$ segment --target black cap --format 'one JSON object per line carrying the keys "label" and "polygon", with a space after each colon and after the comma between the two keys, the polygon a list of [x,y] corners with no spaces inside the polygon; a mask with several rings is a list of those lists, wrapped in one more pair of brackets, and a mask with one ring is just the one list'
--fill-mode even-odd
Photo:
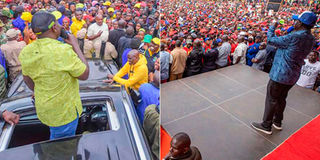
{"label": "black cap", "polygon": [[46,11],[40,11],[36,13],[35,13],[32,18],[31,27],[34,33],[38,35],[39,35],[49,30],[54,24],[56,20],[55,16],[52,14]]}
{"label": "black cap", "polygon": [[16,13],[20,13],[24,12],[24,7],[22,6],[17,6],[15,10]]}
{"label": "black cap", "polygon": [[64,14],[66,10],[65,7],[66,6],[60,5],[58,7],[58,11],[59,11],[63,14]]}

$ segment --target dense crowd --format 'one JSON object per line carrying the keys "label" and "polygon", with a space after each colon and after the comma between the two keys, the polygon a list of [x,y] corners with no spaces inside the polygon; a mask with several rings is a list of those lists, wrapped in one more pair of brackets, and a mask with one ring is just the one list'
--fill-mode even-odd
{"label": "dense crowd", "polygon": [[[45,86],[41,78],[45,74],[50,78],[51,85],[69,85],[69,87],[63,87],[59,89],[69,88],[68,92],[75,93],[74,97],[69,97],[65,102],[61,102],[58,98],[47,103],[47,109],[49,105],[62,106],[53,112],[46,110],[47,115],[42,112],[37,112],[39,119],[48,126],[63,126],[67,123],[74,126],[76,120],[69,122],[77,115],[70,113],[70,109],[66,112],[66,108],[71,107],[68,102],[78,100],[77,80],[72,80],[72,84],[61,84],[57,79],[74,79],[87,80],[89,72],[89,66],[83,56],[88,59],[101,59],[107,61],[115,61],[120,71],[114,75],[109,74],[104,82],[109,83],[116,82],[126,87],[134,100],[139,119],[144,128],[154,155],[159,157],[159,136],[155,136],[159,133],[159,98],[160,70],[159,55],[160,41],[159,32],[160,24],[158,20],[160,15],[157,0],[82,0],[0,0],[0,55],[1,87],[1,97],[5,98],[7,90],[22,71],[25,81],[30,89],[35,92],[35,99],[37,111],[46,109],[42,103],[52,96],[42,97],[41,95],[55,95],[67,92],[67,90],[60,91],[54,90],[49,86]],[[19,122],[18,114],[10,117],[4,116],[6,121],[12,119],[13,124]],[[50,119],[50,115],[62,111],[59,120]],[[40,66],[50,66],[56,63],[60,66],[54,66],[54,75],[50,68]],[[61,62],[55,62],[59,56],[62,56]],[[81,114],[82,109],[77,108],[77,114]],[[50,139],[60,138],[51,134]],[[51,54],[56,54],[55,58],[49,58]],[[35,50],[42,54],[34,54]],[[60,52],[66,52],[63,56]],[[68,71],[70,75],[64,75]],[[37,88],[32,87],[38,84]],[[73,47],[68,46],[64,44],[68,44]],[[71,116],[64,114],[73,114]],[[76,42],[72,39],[75,37]]]}
{"label": "dense crowd", "polygon": [[[309,9],[318,14],[320,5],[317,1],[283,1],[283,5],[278,12],[267,10],[267,1],[202,1],[192,0],[188,1],[174,0],[166,1],[164,0],[160,9],[160,18],[161,26],[160,30],[161,42],[161,63],[162,75],[161,80],[164,82],[190,76],[235,64],[241,63],[269,73],[272,66],[277,47],[267,43],[267,33],[272,23],[277,22],[279,23],[275,31],[277,37],[283,36],[289,34],[294,30],[294,24],[293,15],[298,15]],[[304,87],[316,89],[319,85],[319,78],[320,64],[318,56],[318,52],[320,48],[319,30],[317,23],[311,32],[316,38],[316,43],[310,56],[306,57],[306,66],[302,67],[301,76],[298,85]]]}

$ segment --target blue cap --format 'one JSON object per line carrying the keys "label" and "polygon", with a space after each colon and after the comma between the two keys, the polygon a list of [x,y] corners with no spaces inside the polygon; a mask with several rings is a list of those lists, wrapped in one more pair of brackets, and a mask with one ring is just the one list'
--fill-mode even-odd
{"label": "blue cap", "polygon": [[306,11],[304,12],[298,16],[299,15],[294,15],[293,14],[292,19],[301,21],[302,23],[306,25],[311,26],[313,27],[316,23],[317,21],[317,17],[313,12],[309,11]]}
{"label": "blue cap", "polygon": [[294,30],[294,27],[292,26],[287,29],[287,33],[289,33]]}
{"label": "blue cap", "polygon": [[219,38],[215,41],[218,43],[222,42],[223,41]]}

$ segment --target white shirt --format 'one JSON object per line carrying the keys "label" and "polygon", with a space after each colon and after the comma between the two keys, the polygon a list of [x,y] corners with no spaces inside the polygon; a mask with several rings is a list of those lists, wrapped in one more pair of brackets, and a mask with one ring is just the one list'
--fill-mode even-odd
{"label": "white shirt", "polygon": [[99,31],[103,31],[103,32],[100,37],[95,38],[97,39],[92,40],[93,42],[94,43],[98,41],[107,42],[109,34],[108,25],[104,23],[100,26],[96,24],[98,23],[95,23],[89,26],[87,35],[90,36],[92,36],[98,34]]}
{"label": "white shirt", "polygon": [[238,45],[235,50],[233,54],[233,64],[235,64],[238,57],[242,57],[241,58],[239,62],[241,64],[246,64],[246,54],[248,46],[243,42],[239,44]]}
{"label": "white shirt", "polygon": [[320,62],[317,61],[316,63],[310,63],[308,59],[305,59],[305,65],[302,66],[300,76],[296,84],[302,87],[309,88],[313,88],[315,82],[317,77],[320,73]]}

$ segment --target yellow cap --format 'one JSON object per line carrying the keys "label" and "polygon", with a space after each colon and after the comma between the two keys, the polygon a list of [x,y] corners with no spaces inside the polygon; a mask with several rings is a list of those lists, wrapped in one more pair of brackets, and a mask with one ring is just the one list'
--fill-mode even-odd
{"label": "yellow cap", "polygon": [[139,31],[141,31],[146,32],[144,28],[140,28]]}
{"label": "yellow cap", "polygon": [[153,38],[152,41],[154,44],[160,45],[160,39],[158,38]]}
{"label": "yellow cap", "polygon": [[109,1],[107,1],[103,3],[103,5],[108,6],[112,5],[111,4],[111,2]]}
{"label": "yellow cap", "polygon": [[140,9],[141,5],[142,4],[138,3],[133,6]]}
{"label": "yellow cap", "polygon": [[61,12],[57,11],[54,11],[50,14],[53,14],[55,16],[56,20],[60,19],[62,16]]}
{"label": "yellow cap", "polygon": [[31,23],[32,17],[31,13],[29,12],[23,12],[21,16],[21,19],[29,23]]}
{"label": "yellow cap", "polygon": [[114,8],[108,8],[108,12],[114,12]]}
{"label": "yellow cap", "polygon": [[79,8],[84,8],[84,4],[80,3],[76,4],[76,6],[77,10]]}

